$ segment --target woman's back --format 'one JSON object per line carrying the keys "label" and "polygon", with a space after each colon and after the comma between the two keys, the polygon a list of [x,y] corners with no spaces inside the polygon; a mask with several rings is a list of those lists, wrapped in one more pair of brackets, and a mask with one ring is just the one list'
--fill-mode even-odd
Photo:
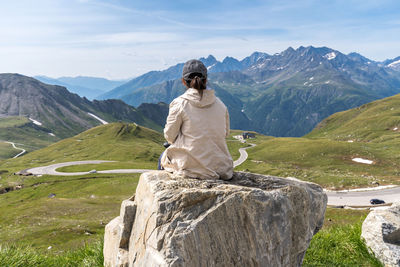
{"label": "woman's back", "polygon": [[165,138],[172,144],[166,151],[162,159],[162,164],[167,171],[171,171],[180,176],[193,177],[205,179],[230,179],[233,172],[233,162],[226,145],[225,137],[229,134],[229,116],[226,106],[215,95],[214,90],[204,90],[200,93],[197,89],[190,88],[182,95],[174,100],[170,105],[170,111],[164,131]]}

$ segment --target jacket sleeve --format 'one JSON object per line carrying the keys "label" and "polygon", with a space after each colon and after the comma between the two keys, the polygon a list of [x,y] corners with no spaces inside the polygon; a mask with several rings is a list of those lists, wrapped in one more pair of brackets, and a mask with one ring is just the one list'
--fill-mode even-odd
{"label": "jacket sleeve", "polygon": [[224,136],[228,137],[230,132],[230,121],[228,109],[226,109],[226,135]]}
{"label": "jacket sleeve", "polygon": [[169,112],[164,129],[164,136],[167,141],[171,144],[174,143],[179,133],[182,123],[182,118],[181,105],[174,101],[170,104],[169,108]]}

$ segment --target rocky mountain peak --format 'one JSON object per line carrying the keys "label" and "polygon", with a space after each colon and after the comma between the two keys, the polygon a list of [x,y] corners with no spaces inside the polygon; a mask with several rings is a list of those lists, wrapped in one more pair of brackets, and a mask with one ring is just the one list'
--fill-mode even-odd
{"label": "rocky mountain peak", "polygon": [[202,61],[205,65],[207,67],[211,66],[218,62],[216,58],[212,55],[210,55],[206,58],[203,57],[198,60]]}

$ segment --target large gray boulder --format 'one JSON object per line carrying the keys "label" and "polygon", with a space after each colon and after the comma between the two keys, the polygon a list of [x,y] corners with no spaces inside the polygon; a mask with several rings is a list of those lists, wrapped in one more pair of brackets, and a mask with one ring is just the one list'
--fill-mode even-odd
{"label": "large gray boulder", "polygon": [[384,265],[389,267],[395,266],[400,267],[400,202],[398,203],[394,203],[392,206],[385,209],[376,209],[370,212],[364,221],[362,227],[362,234],[367,246]]}
{"label": "large gray boulder", "polygon": [[176,178],[166,172],[160,171],[142,173],[136,192],[135,198],[123,202],[120,216],[111,221],[106,227],[104,250],[105,266],[276,266],[300,266],[307,248],[313,236],[322,226],[327,202],[327,198],[321,187],[312,183],[303,182],[293,178],[283,178],[238,172],[234,174],[233,179],[229,181],[188,179]]}

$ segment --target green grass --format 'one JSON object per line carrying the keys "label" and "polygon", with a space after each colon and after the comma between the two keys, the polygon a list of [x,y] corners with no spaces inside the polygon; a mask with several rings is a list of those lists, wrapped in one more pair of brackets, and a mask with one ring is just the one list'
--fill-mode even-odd
{"label": "green grass", "polygon": [[2,141],[0,141],[0,160],[5,159],[11,158],[18,154],[20,151],[13,148],[11,144],[6,143]]}
{"label": "green grass", "polygon": [[4,129],[4,128],[21,126],[29,122],[28,118],[20,116],[11,116],[9,117],[0,117],[0,129]]}
{"label": "green grass", "polygon": [[[0,244],[9,244],[28,245],[41,253],[47,252],[47,247],[52,246],[51,253],[62,253],[81,246],[86,242],[97,240],[103,236],[105,225],[113,218],[119,214],[119,210],[122,200],[129,198],[135,191],[138,180],[140,174],[94,174],[68,177],[58,176],[20,176],[12,174],[20,170],[32,167],[48,165],[53,163],[77,160],[113,160],[118,162],[107,163],[99,165],[77,166],[66,167],[68,171],[76,171],[80,168],[88,169],[141,168],[156,169],[158,157],[164,149],[162,146],[163,138],[161,134],[152,130],[132,124],[115,123],[94,128],[74,137],[66,139],[42,149],[29,153],[19,158],[0,161],[0,190],[9,187],[14,188],[18,185],[23,188],[0,195],[0,207],[2,211],[0,217]],[[56,194],[52,199],[48,196],[52,194]]]}
{"label": "green grass", "polygon": [[337,113],[329,117],[323,121],[310,133],[305,137],[318,138],[322,137],[334,140],[352,140],[360,142],[368,142],[383,143],[388,142],[388,145],[399,141],[400,133],[400,94],[394,96],[372,102],[353,109]]}
{"label": "green grass", "polygon": [[[139,176],[138,174],[124,175],[117,175],[93,174],[82,177],[55,177],[51,176],[31,177],[25,181],[22,189],[0,195],[0,207],[2,211],[0,223],[0,239],[2,244],[11,243],[29,245],[39,251],[46,251],[48,246],[53,246],[52,251],[58,252],[67,251],[80,246],[85,242],[94,240],[103,236],[105,224],[119,214],[119,208],[122,200],[129,198],[135,191]],[[55,193],[55,197],[48,197]]]}
{"label": "green grass", "polygon": [[155,162],[143,162],[128,161],[124,162],[113,162],[97,164],[89,164],[77,165],[62,167],[57,169],[57,171],[62,172],[85,172],[93,170],[102,171],[102,170],[125,169],[157,169],[157,163]]}
{"label": "green grass", "polygon": [[361,211],[337,209],[328,209],[325,218],[325,224],[322,230],[314,236],[304,258],[303,266],[341,266],[345,267],[352,266],[369,266],[384,267],[373,255],[369,254],[364,242],[361,239],[361,228],[362,222],[365,218],[368,212],[366,211]]}
{"label": "green grass", "polygon": [[[96,127],[71,138],[68,138],[42,149],[27,154],[19,158],[0,161],[0,169],[6,169],[11,173],[28,168],[48,165],[56,163],[80,160],[106,160],[117,161],[126,166],[133,162],[138,166],[157,166],[158,157],[164,149],[162,145],[164,139],[162,135],[156,131],[132,124],[118,123],[113,123]],[[18,176],[4,177],[2,183],[9,182],[19,182],[22,178]]]}
{"label": "green grass", "polygon": [[[302,138],[271,138],[248,150],[249,156],[249,160],[242,165],[238,167],[239,170],[246,169],[251,172],[265,174],[276,175],[285,177],[292,176],[300,179],[317,183],[325,187],[332,188],[349,188],[363,186],[367,186],[374,181],[378,181],[382,184],[399,184],[400,168],[400,159],[399,154],[395,152],[400,150],[400,142],[389,147],[384,147],[380,144],[370,143],[351,143],[326,139],[322,138],[318,139]],[[359,157],[372,160],[376,163],[370,165],[353,162],[351,159],[355,157]]]}
{"label": "green grass", "polygon": [[[61,140],[57,137],[50,136],[47,132],[38,128],[32,127],[32,123],[25,117],[19,116],[12,116],[10,117],[0,117],[0,144],[1,144],[1,141],[8,141],[18,143],[18,147],[23,148],[29,152],[35,150],[39,148],[45,147],[54,142]],[[10,153],[10,149],[3,145],[0,145],[0,155],[0,160],[11,158],[19,152],[14,154]]]}
{"label": "green grass", "polygon": [[39,253],[31,247],[27,246],[20,246],[10,245],[0,247],[0,266],[31,267],[42,267],[57,266],[70,267],[75,266],[88,267],[103,266],[103,244],[101,240],[90,244],[86,244],[82,247],[78,249],[58,255],[51,254],[51,253],[44,254]]}
{"label": "green grass", "polygon": [[[400,184],[400,130],[400,95],[391,97],[376,101],[347,111],[336,113],[322,122],[310,133],[302,138],[276,138],[263,136],[258,134],[256,139],[252,140],[258,146],[248,150],[249,160],[235,169],[244,170],[257,173],[287,177],[291,176],[304,180],[318,183],[324,187],[332,189],[339,189],[370,186],[374,181],[383,184]],[[372,165],[357,163],[352,161],[356,156],[374,161]]]}
{"label": "green grass", "polygon": [[[74,137],[66,139],[42,149],[30,153],[16,159],[9,159],[0,162],[0,188],[22,186],[22,189],[0,195],[0,208],[2,212],[0,216],[0,244],[11,243],[30,246],[41,253],[47,252],[47,247],[52,246],[51,252],[62,253],[103,236],[105,224],[118,215],[121,201],[130,197],[135,191],[138,180],[139,174],[94,174],[68,177],[58,176],[20,176],[12,174],[19,170],[62,162],[78,160],[111,160],[117,162],[71,166],[59,168],[58,171],[73,172],[80,171],[133,168],[156,169],[158,158],[164,149],[162,145],[164,138],[160,133],[134,124],[115,123],[96,127]],[[230,142],[230,150],[234,152],[239,148],[247,145],[236,142]],[[55,198],[48,198],[52,194],[56,194]]]}

